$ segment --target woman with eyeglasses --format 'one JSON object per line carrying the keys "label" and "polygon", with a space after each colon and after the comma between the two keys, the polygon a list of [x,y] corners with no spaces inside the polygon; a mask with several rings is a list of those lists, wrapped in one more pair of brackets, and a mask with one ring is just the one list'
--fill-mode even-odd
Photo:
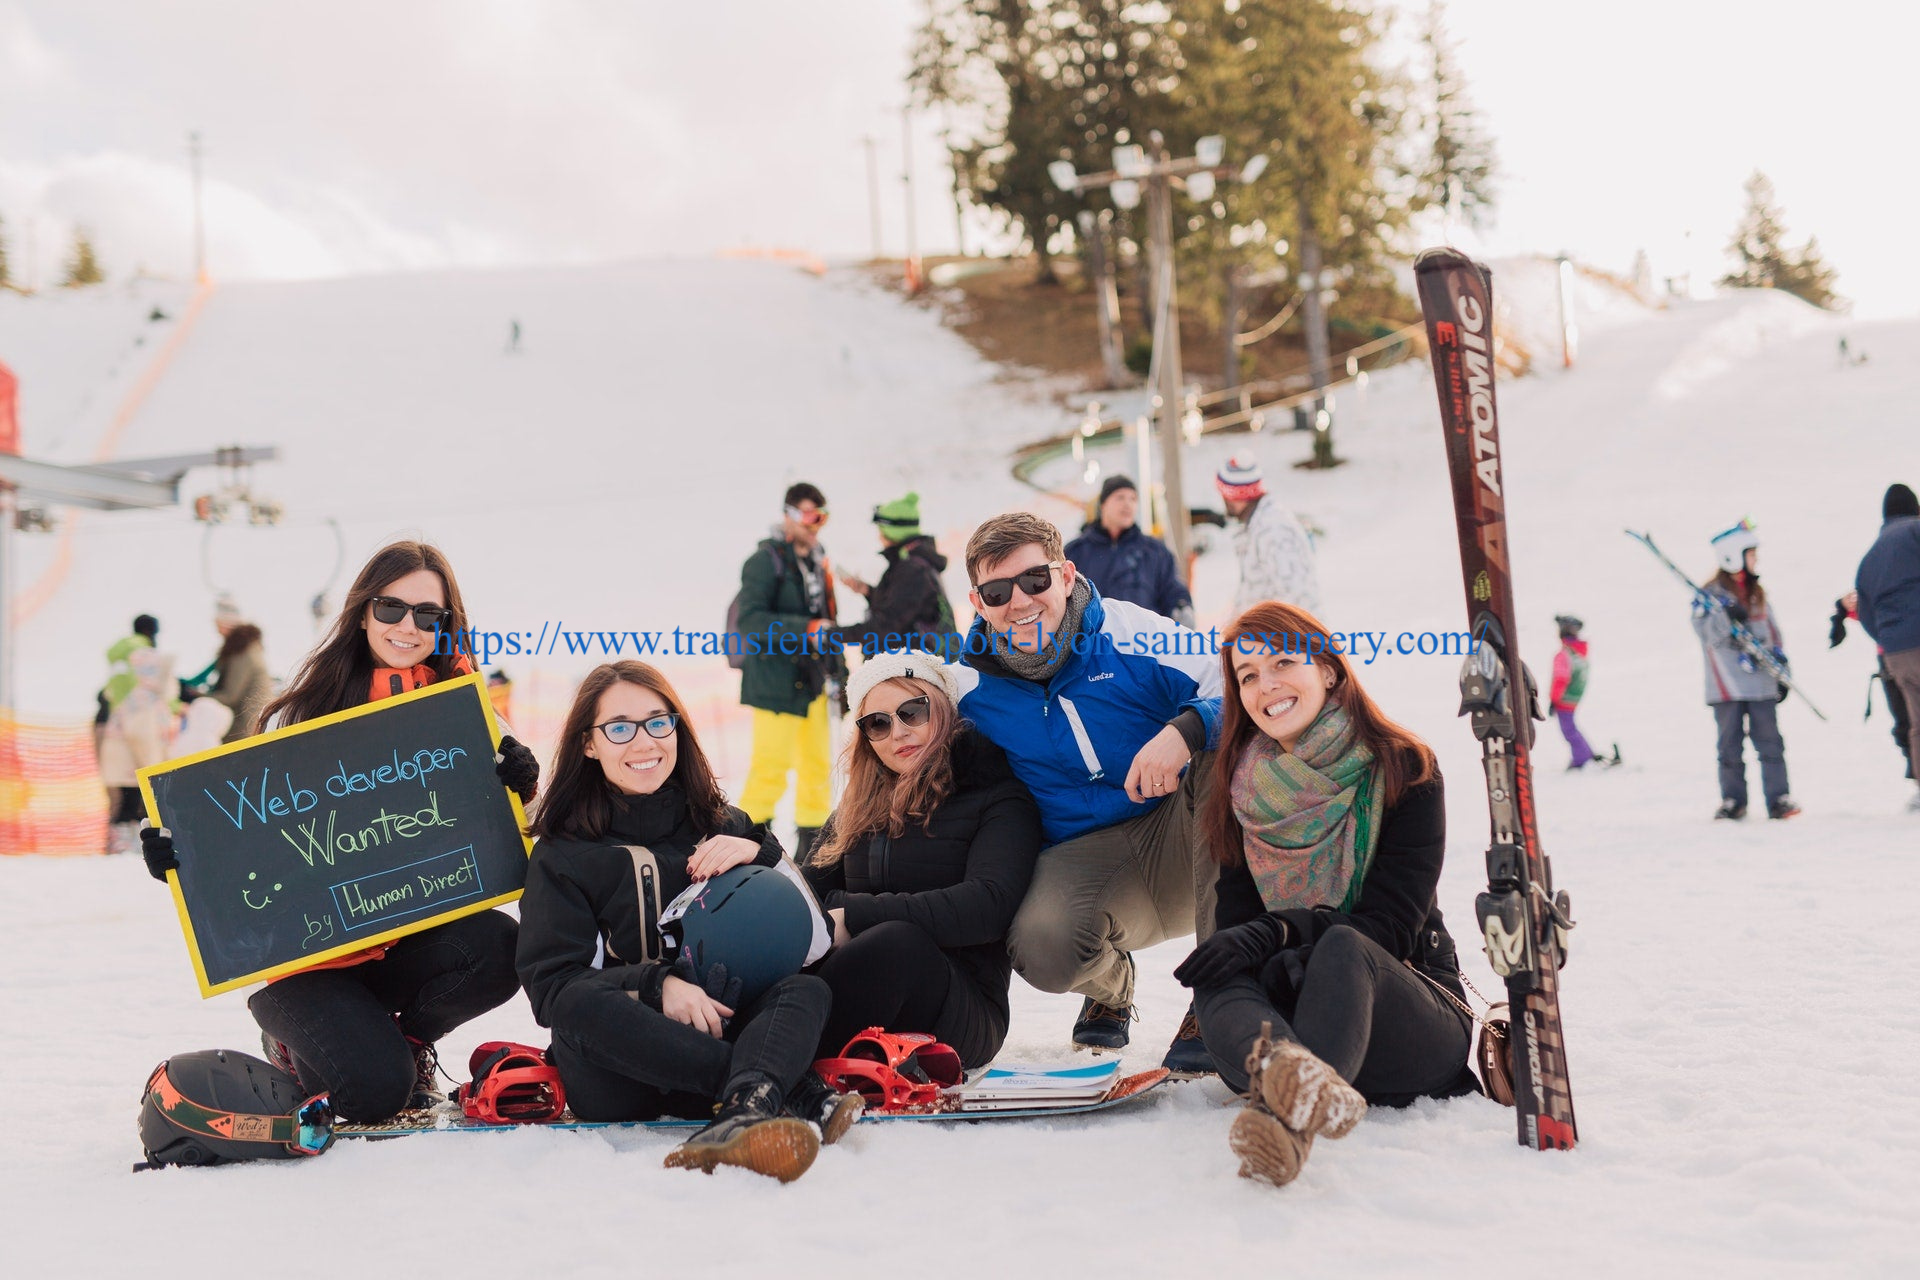
{"label": "woman with eyeglasses", "polygon": [[1202,815],[1204,840],[1220,869],[1215,930],[1172,973],[1195,992],[1198,1025],[1224,1082],[1248,1098],[1228,1133],[1242,1176],[1280,1186],[1297,1177],[1316,1137],[1342,1138],[1369,1107],[1478,1091],[1468,1061],[1470,1024],[1455,948],[1437,901],[1446,832],[1443,784],[1431,748],[1386,716],[1360,685],[1352,663],[1325,643],[1329,633],[1313,615],[1291,605],[1267,601],[1244,612],[1224,633],[1219,651],[1222,676],[1231,693],[1224,699],[1218,779]]}
{"label": "woman with eyeglasses", "polygon": [[1011,965],[1005,937],[1027,889],[1042,842],[1040,811],[999,748],[959,718],[954,670],[929,655],[909,651],[869,657],[850,676],[849,701],[859,730],[846,750],[846,790],[804,869],[834,924],[836,946],[814,969],[833,991],[833,1005],[820,1046],[823,1056],[835,1056],[852,1036],[869,1027],[929,1033],[953,1047],[969,1069],[990,1063],[1008,1034]]}
{"label": "woman with eyeglasses", "polygon": [[588,1120],[631,1121],[673,1115],[714,1119],[667,1158],[669,1167],[737,1166],[787,1181],[806,1171],[823,1139],[833,1143],[859,1117],[859,1098],[832,1092],[810,1068],[831,997],[823,981],[797,973],[738,1008],[721,964],[708,965],[704,984],[690,965],[667,963],[657,925],[659,911],[692,883],[750,863],[774,867],[784,856],[776,837],[725,800],[676,692],[657,669],[630,659],[599,666],[581,683],[560,735],[551,778],[530,825],[537,838],[521,908],[518,968],[538,1022],[553,1031],[551,1054],[575,1116]]}
{"label": "woman with eyeglasses", "polygon": [[[266,1056],[313,1093],[329,1092],[335,1113],[345,1120],[370,1123],[446,1100],[436,1083],[436,1042],[453,1029],[506,1002],[516,993],[514,918],[496,909],[464,917],[276,980],[254,993],[247,1005],[262,1029]],[[474,671],[473,663],[457,643],[439,643],[437,632],[456,639],[470,633],[454,571],[439,548],[407,540],[384,547],[359,571],[327,636],[247,733],[291,726]],[[539,768],[530,750],[509,736],[500,742],[495,769],[503,785],[528,800],[535,791]],[[179,865],[169,832],[146,827],[141,833],[148,869],[159,880]]]}

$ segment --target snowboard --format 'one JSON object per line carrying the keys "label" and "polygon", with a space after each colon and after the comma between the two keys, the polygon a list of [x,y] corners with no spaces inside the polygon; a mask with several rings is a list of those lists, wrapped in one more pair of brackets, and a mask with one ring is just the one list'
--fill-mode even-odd
{"label": "snowboard", "polygon": [[[389,1121],[373,1124],[338,1123],[333,1131],[337,1139],[383,1139],[435,1133],[483,1133],[527,1129],[572,1130],[624,1129],[698,1129],[708,1122],[700,1119],[663,1118],[649,1121],[581,1121],[568,1112],[556,1121],[527,1124],[497,1124],[468,1119],[456,1110],[445,1108],[401,1113]],[[961,1109],[866,1113],[860,1122],[916,1122],[992,1121],[1067,1117],[1095,1113],[1134,1102],[1166,1082],[1170,1073],[1162,1067],[1118,1079],[1102,1098],[1089,1102],[974,1110]]]}

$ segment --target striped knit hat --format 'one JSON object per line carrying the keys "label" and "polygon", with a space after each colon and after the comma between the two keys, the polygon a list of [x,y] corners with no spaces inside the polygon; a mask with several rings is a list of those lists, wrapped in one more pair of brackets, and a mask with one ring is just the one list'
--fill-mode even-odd
{"label": "striped knit hat", "polygon": [[921,535],[919,501],[918,493],[911,491],[902,498],[875,506],[872,519],[884,536],[893,541],[901,541]]}
{"label": "striped knit hat", "polygon": [[1250,501],[1265,495],[1266,488],[1258,461],[1250,456],[1236,455],[1223,464],[1216,475],[1216,485],[1223,498],[1229,501]]}

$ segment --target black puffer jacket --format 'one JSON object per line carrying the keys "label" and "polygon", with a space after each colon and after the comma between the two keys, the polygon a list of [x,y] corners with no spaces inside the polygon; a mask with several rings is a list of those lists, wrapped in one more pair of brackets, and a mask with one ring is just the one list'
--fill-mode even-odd
{"label": "black puffer jacket", "polygon": [[[1408,961],[1464,1001],[1456,947],[1445,925],[1436,892],[1443,862],[1446,830],[1443,781],[1437,772],[1426,782],[1408,789],[1383,815],[1375,855],[1352,913],[1325,907],[1289,909],[1273,913],[1286,922],[1290,947],[1309,947],[1331,927],[1354,927],[1398,960]],[[1216,927],[1223,928],[1242,923],[1266,911],[1251,873],[1243,864],[1222,869],[1218,883]]]}
{"label": "black puffer jacket", "polygon": [[1027,789],[1015,776],[1001,749],[964,724],[951,745],[955,792],[935,811],[926,827],[910,824],[899,838],[877,833],[854,844],[837,864],[803,868],[825,908],[844,908],[847,929],[853,936],[886,921],[907,920],[926,931],[998,1012],[1000,1036],[1006,1032],[1011,963],[1004,939],[1025,895],[1042,841],[1039,811]]}
{"label": "black puffer jacket", "polygon": [[947,604],[941,575],[949,563],[930,536],[920,535],[884,549],[887,568],[868,593],[868,616],[862,623],[844,629],[846,643],[870,654],[915,647],[912,641],[936,638],[953,629],[953,616]]}
{"label": "black puffer jacket", "polygon": [[[654,903],[662,908],[692,882],[685,865],[702,837],[694,826],[684,792],[671,782],[649,795],[623,797],[616,802],[611,828],[602,842],[541,838],[532,851],[526,887],[520,903],[521,924],[515,965],[539,1024],[552,1028],[571,1002],[594,991],[632,991],[657,1010],[667,965],[646,959],[652,921],[644,918],[633,856],[622,846],[643,846],[655,854],[661,876]],[[773,866],[785,855],[777,839],[738,809],[728,808],[728,824],[717,834],[738,835],[762,846],[755,864]]]}

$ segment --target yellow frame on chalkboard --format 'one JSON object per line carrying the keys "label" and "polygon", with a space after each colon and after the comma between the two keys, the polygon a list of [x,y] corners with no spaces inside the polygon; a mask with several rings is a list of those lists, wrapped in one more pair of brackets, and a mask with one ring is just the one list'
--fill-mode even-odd
{"label": "yellow frame on chalkboard", "polygon": [[[149,825],[159,826],[161,821],[149,779],[184,767],[256,747],[268,741],[296,736],[327,726],[384,711],[407,702],[471,687],[476,692],[495,751],[503,735],[481,673],[474,673],[215,747],[136,771]],[[447,922],[512,902],[521,896],[521,890],[470,903],[320,952],[214,985],[208,981],[198,939],[181,890],[177,871],[168,871],[167,880],[203,998],[299,972]],[[526,835],[526,816],[520,797],[509,789],[507,793],[528,856],[534,843]]]}

